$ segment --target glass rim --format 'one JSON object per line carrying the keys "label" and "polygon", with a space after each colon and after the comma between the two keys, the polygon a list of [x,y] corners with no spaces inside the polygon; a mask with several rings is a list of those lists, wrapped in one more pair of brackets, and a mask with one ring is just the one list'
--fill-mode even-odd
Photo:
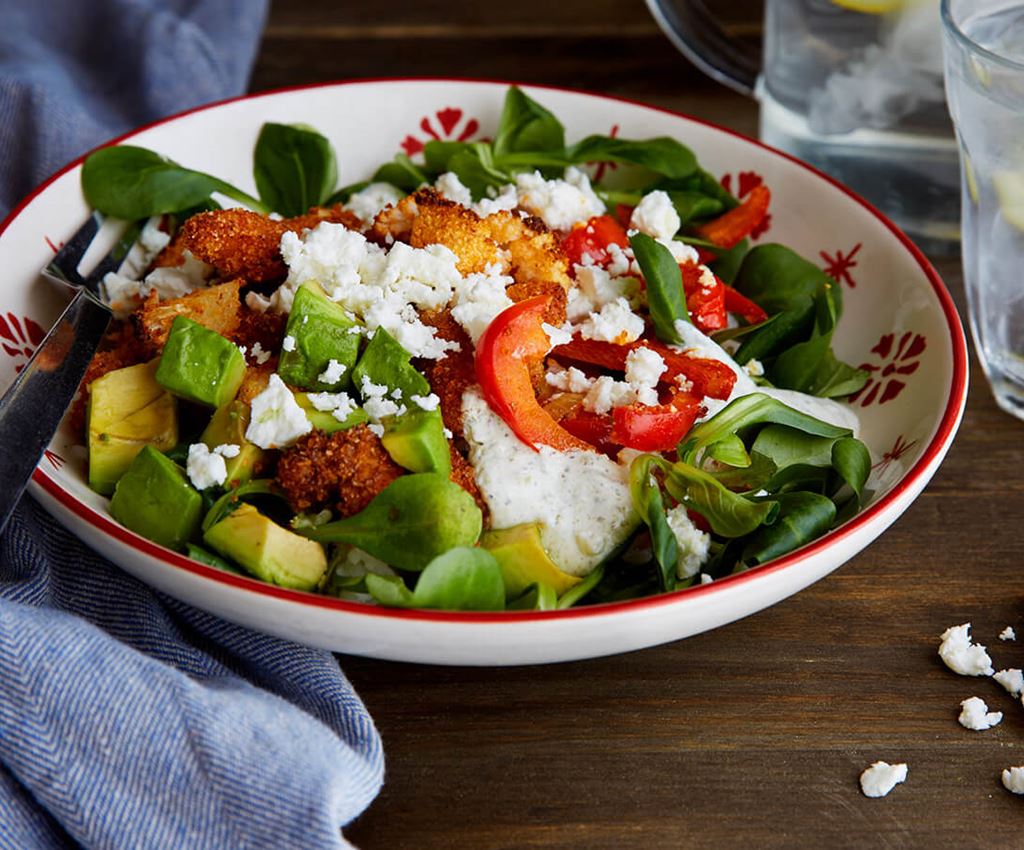
{"label": "glass rim", "polygon": [[[954,20],[951,8],[952,0],[941,0],[941,19],[946,32],[961,43],[964,48],[973,53],[1011,69],[1024,72],[1024,59],[1018,61],[993,51],[979,44],[964,32],[958,23]],[[1024,2],[1020,6],[1024,12]]]}

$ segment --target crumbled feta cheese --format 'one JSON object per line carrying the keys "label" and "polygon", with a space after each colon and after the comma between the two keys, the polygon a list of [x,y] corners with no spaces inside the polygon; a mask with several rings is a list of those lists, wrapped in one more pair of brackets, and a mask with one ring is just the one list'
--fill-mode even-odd
{"label": "crumbled feta cheese", "polygon": [[248,291],[245,297],[245,303],[248,308],[254,312],[263,313],[270,309],[273,303],[271,299],[255,291]]}
{"label": "crumbled feta cheese", "polygon": [[670,239],[674,236],[681,226],[681,220],[668,194],[660,190],[656,190],[645,195],[634,209],[630,221],[630,227],[655,238]]}
{"label": "crumbled feta cheese", "polygon": [[[588,313],[620,298],[633,299],[639,291],[640,287],[637,277],[622,275],[613,275],[609,271],[598,266],[577,265],[573,268],[578,291],[575,299],[579,305],[585,303],[590,305]],[[572,312],[579,313],[580,308],[576,307],[570,313],[570,318],[574,318]]]}
{"label": "crumbled feta cheese", "polygon": [[573,333],[572,327],[568,323],[562,327],[558,327],[542,321],[542,327],[550,341],[551,348],[566,344],[572,341]]}
{"label": "crumbled feta cheese", "polygon": [[635,400],[635,391],[628,383],[616,381],[609,376],[602,375],[593,381],[583,401],[583,408],[589,411],[601,415],[608,413],[612,408],[629,404]]}
{"label": "crumbled feta cheese", "polygon": [[131,277],[114,272],[108,272],[103,278],[101,286],[101,293],[105,301],[112,309],[117,318],[125,318],[129,315],[141,304],[140,281]]}
{"label": "crumbled feta cheese", "polygon": [[296,341],[294,336],[290,335],[286,335],[282,342],[282,350],[286,352],[294,352],[296,345]]}
{"label": "crumbled feta cheese", "polygon": [[239,456],[241,449],[239,445],[235,444],[220,444],[213,449],[213,452],[225,458],[230,459]]}
{"label": "crumbled feta cheese", "polygon": [[1002,712],[988,712],[988,705],[980,697],[971,697],[961,702],[961,712],[958,718],[960,724],[966,728],[977,731],[986,730],[999,723],[1003,717]]}
{"label": "crumbled feta cheese", "polygon": [[517,174],[516,179],[519,206],[542,219],[547,226],[556,230],[569,231],[573,225],[605,212],[605,206],[593,191],[587,174],[576,167],[568,167],[563,179],[547,180],[538,172]]}
{"label": "crumbled feta cheese", "polygon": [[343,422],[358,408],[355,402],[346,392],[330,393],[325,392],[321,393],[309,393],[307,397],[314,408],[321,412],[330,412],[336,420]]}
{"label": "crumbled feta cheese", "polygon": [[426,396],[422,396],[414,394],[410,396],[410,400],[421,409],[425,411],[432,411],[438,409],[440,402],[440,398],[435,393],[431,393]]}
{"label": "crumbled feta cheese", "polygon": [[257,364],[261,365],[267,362],[271,358],[271,353],[264,350],[259,342],[255,342],[252,347],[251,353]]}
{"label": "crumbled feta cheese", "polygon": [[449,428],[445,427],[443,431],[445,438],[451,440],[454,436],[453,432]]}
{"label": "crumbled feta cheese", "polygon": [[699,254],[695,248],[680,241],[672,239],[656,238],[657,242],[668,249],[677,263],[682,264],[696,264],[699,260]]}
{"label": "crumbled feta cheese", "polygon": [[492,527],[500,529],[533,522],[540,523],[542,544],[556,565],[567,573],[578,576],[587,574],[626,539],[640,521],[633,510],[628,483],[628,467],[619,465],[606,456],[590,451],[558,451],[542,445],[536,451],[520,441],[500,417],[492,411],[477,388],[471,388],[463,395],[463,413],[469,456],[479,488],[490,509]]}
{"label": "crumbled feta cheese", "polygon": [[633,350],[627,354],[625,366],[625,378],[628,383],[646,387],[656,387],[661,376],[668,368],[662,356],[652,349],[645,347],[641,347]]}
{"label": "crumbled feta cheese", "polygon": [[186,249],[183,253],[183,262],[177,266],[168,266],[156,268],[146,276],[140,287],[140,293],[143,298],[147,297],[151,292],[155,292],[160,300],[167,300],[181,297],[197,289],[204,288],[214,272],[214,267],[197,259]]}
{"label": "crumbled feta cheese", "polygon": [[165,248],[171,241],[171,235],[163,230],[160,226],[162,216],[152,216],[145,224],[140,234],[138,243],[144,250],[149,257],[140,271],[148,267],[153,257]]}
{"label": "crumbled feta cheese", "polygon": [[947,629],[941,636],[941,642],[938,653],[948,668],[961,675],[974,676],[991,676],[994,672],[990,658],[983,645],[972,643],[970,639],[970,622]]}
{"label": "crumbled feta cheese", "polygon": [[322,383],[332,385],[340,382],[346,370],[346,366],[335,359],[330,359],[326,368],[318,376],[318,381]]}
{"label": "crumbled feta cheese", "polygon": [[595,382],[589,378],[579,369],[575,367],[547,372],[544,379],[551,386],[564,392],[583,393],[588,392]]}
{"label": "crumbled feta cheese", "polygon": [[1001,776],[1004,787],[1013,794],[1024,794],[1024,766],[1015,766],[1003,770]]}
{"label": "crumbled feta cheese", "polygon": [[[363,399],[363,408],[373,423],[378,424],[384,417],[401,415],[407,412],[407,407],[394,398],[388,398],[389,390],[386,386],[374,384],[367,376],[363,374],[360,389]],[[398,398],[402,397],[399,390]]]}
{"label": "crumbled feta cheese", "polygon": [[376,182],[370,184],[360,191],[353,193],[343,207],[350,211],[366,224],[370,224],[382,210],[402,199],[404,195],[400,190],[390,184],[382,182]]}
{"label": "crumbled feta cheese", "polygon": [[904,763],[891,765],[884,761],[877,761],[861,773],[860,780],[861,788],[865,796],[872,798],[884,797],[898,784],[905,781],[908,773],[908,766]]}
{"label": "crumbled feta cheese", "polygon": [[518,197],[515,185],[507,184],[498,192],[492,188],[488,188],[489,196],[474,203],[470,189],[464,185],[458,176],[452,172],[446,172],[438,177],[434,187],[442,197],[459,204],[473,211],[483,219],[497,212],[510,210],[518,205]]}
{"label": "crumbled feta cheese", "polygon": [[1015,630],[1010,626],[1006,626],[1003,631],[999,635],[999,639],[1003,641],[1015,641],[1016,637]]}
{"label": "crumbled feta cheese", "polygon": [[222,485],[227,477],[227,472],[225,460],[221,454],[213,452],[203,443],[196,443],[189,446],[186,464],[186,472],[194,487],[198,490],[204,490],[214,486]]}
{"label": "crumbled feta cheese", "polygon": [[300,437],[310,432],[313,427],[305,413],[281,378],[276,373],[271,375],[267,388],[253,398],[251,404],[251,418],[245,434],[245,439],[261,448],[282,448],[292,444]]}
{"label": "crumbled feta cheese", "polygon": [[675,379],[675,384],[681,392],[688,393],[693,391],[693,381],[682,374],[678,374]]}
{"label": "crumbled feta cheese", "polygon": [[438,177],[434,185],[435,190],[443,197],[468,208],[472,206],[473,200],[470,189],[463,184],[458,176],[452,172],[445,172]]}
{"label": "crumbled feta cheese", "polygon": [[706,585],[714,582],[714,578],[710,575],[702,572],[699,577],[701,585]]}
{"label": "crumbled feta cheese", "polygon": [[1019,697],[1024,691],[1024,672],[1018,668],[1009,668],[997,671],[993,674],[992,678],[1006,690],[1015,697]]}
{"label": "crumbled feta cheese", "polygon": [[507,184],[491,196],[483,198],[475,203],[472,208],[480,217],[485,218],[498,212],[513,210],[518,204],[518,195],[515,184]]}
{"label": "crumbled feta cheese", "polygon": [[754,378],[763,376],[766,373],[762,362],[753,358],[743,365],[743,368],[750,377]]}
{"label": "crumbled feta cheese", "polygon": [[698,529],[688,515],[685,505],[678,505],[667,511],[667,522],[676,539],[678,550],[676,570],[679,579],[689,578],[698,573],[709,557],[710,535]]}
{"label": "crumbled feta cheese", "polygon": [[631,310],[628,300],[620,297],[601,307],[600,311],[593,313],[580,324],[579,329],[582,338],[625,344],[634,341],[640,337],[645,327],[643,319]]}
{"label": "crumbled feta cheese", "polygon": [[492,265],[487,267],[483,273],[470,274],[454,284],[453,306],[451,312],[453,317],[463,328],[475,344],[494,318],[513,303],[506,293],[506,288],[514,282],[513,278],[503,275],[499,267]]}
{"label": "crumbled feta cheese", "polygon": [[370,431],[379,438],[384,435],[384,427],[381,425],[376,423],[372,423],[367,426]]}

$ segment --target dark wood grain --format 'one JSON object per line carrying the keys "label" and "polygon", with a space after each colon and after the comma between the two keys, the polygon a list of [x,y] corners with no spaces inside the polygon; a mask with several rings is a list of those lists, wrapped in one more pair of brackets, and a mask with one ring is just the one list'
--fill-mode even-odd
{"label": "dark wood grain", "polygon": [[[1024,802],[1001,789],[999,770],[1024,761],[1024,711],[991,682],[964,679],[947,672],[935,654],[938,636],[947,626],[970,620],[1000,666],[1024,666],[1024,646],[995,639],[1007,623],[1023,634],[1020,530],[1024,511],[1024,426],[997,409],[973,360],[974,384],[957,441],[928,489],[880,539],[830,577],[775,607],[711,633],[629,655],[554,666],[488,670],[413,666],[345,657],[342,665],[367,704],[383,735],[388,764],[384,792],[346,834],[361,848],[572,848],[1021,847]],[[349,4],[315,0],[301,4],[275,3],[252,85],[257,89],[339,78],[416,74],[485,76],[595,89],[685,111],[752,135],[756,132],[756,106],[703,80],[657,33],[640,0],[510,4],[495,7],[439,2],[392,2],[384,14],[366,0]],[[861,797],[856,779],[865,765],[879,758],[910,763],[909,781],[881,801]],[[1002,724],[985,733],[968,732],[955,722],[961,700],[975,694],[1007,714]],[[939,268],[963,310],[963,292],[957,258],[938,259]],[[735,3],[733,26],[750,33],[757,22],[739,13],[751,5]]]}

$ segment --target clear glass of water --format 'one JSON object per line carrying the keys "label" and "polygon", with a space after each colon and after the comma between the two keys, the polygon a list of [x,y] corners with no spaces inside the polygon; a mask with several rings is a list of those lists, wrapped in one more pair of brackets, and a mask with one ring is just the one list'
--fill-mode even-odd
{"label": "clear glass of water", "polygon": [[940,250],[955,245],[959,235],[959,172],[956,146],[944,96],[939,0],[766,0],[763,71],[759,87],[762,139],[825,170],[876,204],[927,249]]}
{"label": "clear glass of water", "polygon": [[999,406],[1024,420],[1024,2],[1003,0],[942,0],[947,95],[959,145],[962,177],[962,252],[971,328],[978,355]]}

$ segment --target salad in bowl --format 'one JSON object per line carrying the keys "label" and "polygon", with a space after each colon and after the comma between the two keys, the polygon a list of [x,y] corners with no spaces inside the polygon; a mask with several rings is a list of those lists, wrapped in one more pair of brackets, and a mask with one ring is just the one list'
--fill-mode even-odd
{"label": "salad in bowl", "polygon": [[517,87],[510,87],[492,140],[428,140],[418,153],[386,161],[359,183],[338,188],[336,155],[330,140],[306,124],[264,123],[254,149],[256,196],[134,144],[101,148],[85,160],[80,176],[87,203],[109,216],[138,222],[140,239],[123,266],[104,280],[105,294],[119,318],[88,372],[71,424],[88,448],[88,481],[121,526],[204,564],[285,588],[389,607],[463,611],[550,610],[635,599],[704,584],[759,566],[813,542],[855,515],[868,497],[872,462],[855,409],[841,400],[864,391],[871,372],[838,358],[831,343],[842,318],[842,286],[807,258],[763,236],[773,209],[769,188],[755,184],[737,198],[675,137],[632,139],[593,134],[570,142],[557,116]]}

